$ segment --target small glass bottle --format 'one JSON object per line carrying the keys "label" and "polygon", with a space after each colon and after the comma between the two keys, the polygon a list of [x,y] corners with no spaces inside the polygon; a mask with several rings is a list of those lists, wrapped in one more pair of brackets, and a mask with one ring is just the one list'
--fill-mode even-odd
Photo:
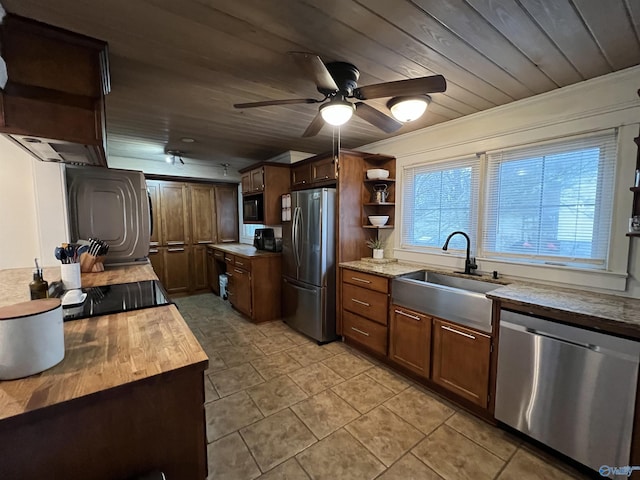
{"label": "small glass bottle", "polygon": [[36,269],[33,273],[33,279],[29,285],[31,300],[47,298],[48,294],[48,283],[42,279],[42,270]]}

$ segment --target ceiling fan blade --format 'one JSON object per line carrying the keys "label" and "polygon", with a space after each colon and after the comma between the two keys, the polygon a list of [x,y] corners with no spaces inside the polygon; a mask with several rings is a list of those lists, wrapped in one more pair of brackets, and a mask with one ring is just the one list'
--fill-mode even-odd
{"label": "ceiling fan blade", "polygon": [[277,100],[265,101],[246,103],[234,104],[234,107],[239,109],[259,107],[280,105],[301,104],[307,104],[318,103],[323,100],[319,100],[307,98],[308,99],[291,99]]}
{"label": "ceiling fan blade", "polygon": [[320,110],[316,115],[303,134],[302,137],[311,137],[317,135],[325,124],[324,120],[321,115]]}
{"label": "ceiling fan blade", "polygon": [[444,92],[446,89],[446,79],[441,75],[430,76],[370,85],[357,88],[353,91],[353,96],[361,100],[373,99],[386,97],[407,96]]}
{"label": "ceiling fan blade", "polygon": [[356,102],[356,109],[355,114],[359,117],[387,133],[392,133],[401,128],[403,124],[390,117],[376,109],[362,102]]}
{"label": "ceiling fan blade", "polygon": [[318,56],[310,53],[302,52],[289,52],[293,57],[298,65],[314,82],[318,88],[332,92],[340,90],[323,62]]}

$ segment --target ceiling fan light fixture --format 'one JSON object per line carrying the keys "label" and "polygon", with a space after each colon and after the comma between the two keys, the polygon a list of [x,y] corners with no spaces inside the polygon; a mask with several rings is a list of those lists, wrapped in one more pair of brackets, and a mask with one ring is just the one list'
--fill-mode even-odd
{"label": "ceiling fan light fixture", "polygon": [[339,126],[345,124],[351,117],[355,109],[354,105],[351,103],[341,99],[334,99],[320,107],[320,112],[324,121],[329,124],[335,126]]}
{"label": "ceiling fan light fixture", "polygon": [[424,113],[432,98],[428,95],[419,95],[421,96],[399,97],[394,97],[387,102],[387,106],[390,110],[395,119],[401,122],[410,122],[420,118]]}

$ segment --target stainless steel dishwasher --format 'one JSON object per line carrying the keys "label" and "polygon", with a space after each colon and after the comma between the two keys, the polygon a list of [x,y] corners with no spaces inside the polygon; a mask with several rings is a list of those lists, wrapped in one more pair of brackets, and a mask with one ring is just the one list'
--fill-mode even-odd
{"label": "stainless steel dishwasher", "polygon": [[597,471],[602,465],[623,466],[629,465],[640,348],[640,342],[633,341],[512,312],[501,309],[495,413],[496,419]]}

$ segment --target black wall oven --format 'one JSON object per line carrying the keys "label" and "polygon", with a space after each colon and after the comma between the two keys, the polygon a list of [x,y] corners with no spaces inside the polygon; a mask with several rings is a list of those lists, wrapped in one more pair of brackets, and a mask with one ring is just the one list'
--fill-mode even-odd
{"label": "black wall oven", "polygon": [[248,196],[243,196],[243,223],[262,223],[264,218],[263,209],[263,194],[258,194],[254,195]]}

